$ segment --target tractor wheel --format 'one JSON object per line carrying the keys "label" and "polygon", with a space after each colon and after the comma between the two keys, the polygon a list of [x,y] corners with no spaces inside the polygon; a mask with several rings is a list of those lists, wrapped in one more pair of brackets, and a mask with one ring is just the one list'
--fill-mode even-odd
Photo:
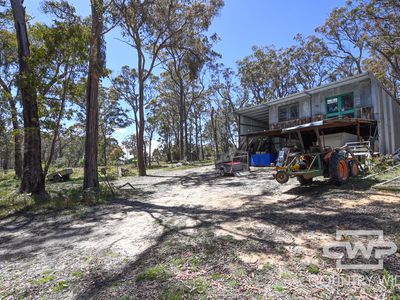
{"label": "tractor wheel", "polygon": [[313,178],[306,178],[302,176],[297,176],[297,179],[301,186],[302,185],[311,185],[313,181]]}
{"label": "tractor wheel", "polygon": [[360,173],[359,167],[358,163],[354,160],[352,160],[349,162],[349,166],[350,174],[353,178],[354,177],[358,176]]}
{"label": "tractor wheel", "polygon": [[349,177],[349,168],[344,154],[339,152],[338,152],[334,154],[333,154],[330,160],[329,164],[330,178],[335,182],[341,184],[339,183],[344,183],[348,181]]}
{"label": "tractor wheel", "polygon": [[289,176],[287,172],[281,170],[276,173],[275,178],[280,184],[284,184],[288,182],[289,178]]}

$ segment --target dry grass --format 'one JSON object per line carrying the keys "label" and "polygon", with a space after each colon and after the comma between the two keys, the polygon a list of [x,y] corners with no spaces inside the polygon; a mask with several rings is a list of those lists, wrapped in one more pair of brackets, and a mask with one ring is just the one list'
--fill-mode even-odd
{"label": "dry grass", "polygon": [[[310,187],[301,187],[294,179],[282,186],[264,172],[250,174],[244,177],[217,177],[213,168],[200,168],[192,171],[163,172],[158,171],[145,178],[132,177],[120,179],[134,184],[135,189],[103,205],[83,209],[72,213],[54,211],[0,220],[0,273],[0,298],[37,298],[60,299],[70,297],[88,299],[288,299],[382,298],[397,299],[400,290],[390,282],[369,284],[368,280],[369,272],[341,272],[335,268],[335,261],[322,257],[321,245],[334,239],[336,229],[384,229],[386,239],[395,241],[400,246],[399,226],[400,214],[398,194],[377,192],[369,188],[381,179],[352,179],[347,185],[337,186],[318,180]],[[79,178],[67,183],[48,184],[48,188],[62,203],[79,198],[81,182]],[[385,259],[385,271],[374,272],[375,278],[393,278],[400,267],[397,255]],[[339,280],[353,275],[356,281],[342,287]]]}

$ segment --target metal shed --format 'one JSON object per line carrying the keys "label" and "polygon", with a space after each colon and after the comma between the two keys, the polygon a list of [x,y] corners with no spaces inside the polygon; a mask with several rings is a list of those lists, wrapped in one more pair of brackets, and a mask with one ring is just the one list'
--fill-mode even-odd
{"label": "metal shed", "polygon": [[[314,88],[278,99],[267,101],[263,104],[245,108],[235,112],[239,119],[239,144],[241,149],[245,148],[247,138],[263,137],[278,138],[289,128],[315,122],[335,119],[340,120],[359,120],[355,123],[351,122],[354,134],[360,135],[360,123],[362,127],[361,136],[364,140],[368,134],[375,139],[378,151],[383,154],[390,154],[400,147],[400,103],[376,78],[372,73],[367,72]],[[332,114],[328,109],[328,101],[342,101],[343,95],[350,99],[352,107],[343,114],[340,110]],[[348,122],[336,123],[336,131],[343,127],[343,131],[349,131]],[[286,119],[281,120],[282,111],[286,112],[293,108],[293,114],[292,119],[289,112]],[[374,127],[370,133],[366,126],[372,127],[372,123]]]}

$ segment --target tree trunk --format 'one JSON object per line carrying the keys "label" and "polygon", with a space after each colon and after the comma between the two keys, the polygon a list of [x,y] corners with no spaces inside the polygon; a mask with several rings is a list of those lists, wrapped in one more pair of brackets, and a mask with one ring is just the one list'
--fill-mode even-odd
{"label": "tree trunk", "polygon": [[19,73],[18,83],[21,93],[23,110],[24,128],[24,152],[23,169],[20,192],[32,193],[33,195],[48,196],[45,190],[45,184],[41,162],[41,141],[36,89],[31,81],[33,75],[27,62],[30,56],[29,42],[25,18],[25,11],[20,0],[11,0],[11,4],[12,8],[18,45],[19,67]]}
{"label": "tree trunk", "polygon": [[184,108],[184,97],[183,92],[184,90],[182,81],[181,80],[180,85],[179,98],[180,96],[179,103],[179,160],[183,160],[184,158],[184,119],[185,121],[184,113],[185,115]]}
{"label": "tree trunk", "polygon": [[8,172],[10,152],[9,141],[9,137],[7,132],[4,132],[3,141],[3,147],[4,147],[2,155],[2,166],[4,173],[6,173]]}
{"label": "tree trunk", "polygon": [[219,152],[218,145],[218,140],[216,124],[215,117],[215,112],[214,108],[211,108],[211,120],[213,135],[215,147],[215,156],[216,158]]}
{"label": "tree trunk", "polygon": [[144,163],[147,169],[148,165],[148,161],[147,148],[147,144],[145,139],[143,143],[144,153]]}
{"label": "tree trunk", "polygon": [[166,135],[167,152],[167,162],[172,162],[172,155],[171,138],[169,133],[169,131]]}
{"label": "tree trunk", "polygon": [[196,160],[200,160],[199,141],[199,130],[198,121],[199,119],[196,113],[195,118],[195,142],[196,156]]}
{"label": "tree trunk", "polygon": [[152,140],[154,132],[155,131],[151,131],[149,138],[149,146],[148,163],[151,168],[152,151],[151,153],[152,147]]}
{"label": "tree trunk", "polygon": [[204,161],[204,155],[203,138],[202,130],[201,115],[199,118],[199,126],[200,142],[200,146],[201,156],[201,160]]}
{"label": "tree trunk", "polygon": [[15,159],[14,165],[15,173],[17,178],[21,178],[22,174],[22,137],[18,121],[18,114],[16,106],[16,102],[12,95],[11,91],[4,81],[0,78],[0,85],[6,93],[6,96],[8,99],[12,121],[14,141],[14,161]]}
{"label": "tree trunk", "polygon": [[4,173],[7,173],[8,172],[9,158],[9,146],[7,142],[5,146],[5,147],[3,160],[2,165]]}
{"label": "tree trunk", "polygon": [[184,112],[184,143],[185,155],[184,159],[187,160],[188,160],[189,156],[188,149],[189,151],[188,142],[188,121],[186,109],[185,101],[183,102]]}
{"label": "tree trunk", "polygon": [[189,161],[193,161],[192,152],[192,143],[193,127],[192,122],[190,122],[189,129],[189,134],[187,148],[188,146],[188,155]]}
{"label": "tree trunk", "polygon": [[139,176],[146,176],[146,170],[144,152],[144,136],[145,122],[144,117],[145,119],[144,108],[144,84],[142,71],[138,73],[141,78],[139,78],[139,126],[137,143],[138,153],[138,166]]}
{"label": "tree trunk", "polygon": [[51,163],[52,162],[55,150],[56,142],[59,137],[59,130],[62,118],[64,114],[64,111],[66,98],[69,76],[68,76],[63,85],[63,91],[60,106],[60,110],[59,110],[56,122],[56,126],[53,135],[51,143],[50,148],[49,156],[45,165],[44,172],[44,176],[45,178],[47,174]]}
{"label": "tree trunk", "polygon": [[58,157],[60,157],[60,159],[63,155],[63,147],[62,142],[60,137],[60,133],[58,133],[58,138],[57,136],[59,146],[58,151]]}
{"label": "tree trunk", "polygon": [[17,178],[21,178],[22,174],[22,137],[19,126],[17,113],[16,104],[14,99],[10,98],[10,102],[9,100],[11,110],[12,122],[13,127],[14,145],[14,167],[15,173]]}
{"label": "tree trunk", "polygon": [[99,190],[98,167],[98,120],[99,106],[98,97],[100,76],[102,72],[103,64],[101,57],[103,22],[101,9],[103,8],[103,0],[91,0],[92,22],[90,42],[89,61],[89,69],[86,93],[86,127],[85,150],[84,173],[83,189],[88,189]]}
{"label": "tree trunk", "polygon": [[103,141],[103,151],[104,167],[107,167],[108,163],[107,150],[108,149],[107,146],[108,146],[107,141],[107,134],[106,136],[107,128],[107,124],[102,124],[101,126],[100,124],[100,129]]}
{"label": "tree trunk", "polygon": [[107,138],[105,134],[103,134],[104,143],[103,147],[104,163],[104,167],[107,167],[108,162],[107,157]]}

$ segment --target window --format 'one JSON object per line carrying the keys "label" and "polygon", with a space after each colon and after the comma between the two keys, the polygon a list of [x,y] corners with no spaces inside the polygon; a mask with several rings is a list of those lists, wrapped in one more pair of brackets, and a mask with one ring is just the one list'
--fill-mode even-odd
{"label": "window", "polygon": [[281,122],[287,121],[299,118],[299,106],[297,102],[296,104],[294,104],[286,106],[282,106],[278,108],[278,121]]}
{"label": "window", "polygon": [[354,109],[354,105],[353,96],[352,94],[348,95],[343,95],[341,98],[342,103],[341,107],[341,111],[343,112],[347,111],[352,110]]}
{"label": "window", "polygon": [[332,99],[328,99],[327,102],[327,114],[339,113],[338,112],[338,98],[334,98]]}
{"label": "window", "polygon": [[295,105],[290,106],[289,111],[289,119],[291,120],[293,119],[297,119],[299,116],[299,108],[297,104]]}
{"label": "window", "polygon": [[287,115],[288,115],[287,111],[287,107],[279,107],[278,110],[278,114],[279,122],[287,121],[288,120]]}
{"label": "window", "polygon": [[346,116],[350,117],[354,117],[354,102],[353,93],[349,93],[351,94],[347,94],[326,98],[326,114],[327,118],[340,117]]}

